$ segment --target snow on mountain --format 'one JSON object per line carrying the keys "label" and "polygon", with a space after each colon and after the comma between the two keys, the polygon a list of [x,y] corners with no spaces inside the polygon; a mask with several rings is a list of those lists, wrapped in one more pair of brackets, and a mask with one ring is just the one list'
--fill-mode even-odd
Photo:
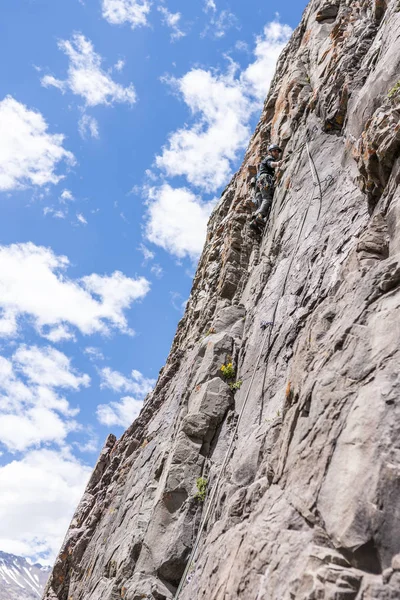
{"label": "snow on mountain", "polygon": [[37,563],[32,565],[24,558],[9,554],[0,551],[0,600],[39,600],[42,596],[43,591],[49,575],[51,568],[43,566]]}

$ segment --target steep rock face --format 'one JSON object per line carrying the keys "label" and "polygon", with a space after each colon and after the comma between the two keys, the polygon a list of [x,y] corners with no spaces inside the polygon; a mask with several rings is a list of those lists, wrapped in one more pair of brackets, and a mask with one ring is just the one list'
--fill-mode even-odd
{"label": "steep rock face", "polygon": [[[240,598],[263,600],[385,600],[400,598],[400,372],[400,86],[400,7],[398,0],[312,0],[279,63],[260,121],[240,169],[223,194],[209,222],[208,234],[184,318],[179,324],[170,355],[141,414],[119,441],[110,436],[69,530],[44,596],[45,600],[171,599],[182,579],[181,599],[221,600]],[[263,240],[251,238],[248,227],[251,167],[259,162],[270,140],[282,144],[287,158]],[[231,390],[219,367],[232,361],[239,389]],[[207,498],[203,503],[195,483],[200,477],[207,479]],[[200,525],[202,531],[195,556],[191,555]],[[273,324],[261,329],[261,320]]]}

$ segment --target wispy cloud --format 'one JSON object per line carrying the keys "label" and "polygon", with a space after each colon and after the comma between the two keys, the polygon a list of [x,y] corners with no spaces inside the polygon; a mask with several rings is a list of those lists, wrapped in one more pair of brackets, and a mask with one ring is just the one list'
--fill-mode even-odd
{"label": "wispy cloud", "polygon": [[101,361],[105,359],[103,352],[98,348],[94,347],[87,347],[84,349],[84,353],[88,356],[91,361]]}
{"label": "wispy cloud", "polygon": [[81,34],[75,33],[71,40],[61,40],[57,46],[69,57],[68,77],[64,80],[57,79],[51,75],[44,76],[41,80],[42,85],[46,87],[52,86],[64,91],[69,90],[73,93],[83,98],[87,106],[108,105],[115,103],[125,103],[132,104],[136,102],[136,94],[132,83],[127,87],[118,84],[111,78],[110,73],[102,69],[102,57],[95,52],[92,42]]}
{"label": "wispy cloud", "polygon": [[181,18],[181,13],[177,12],[178,13],[173,13],[169,12],[167,8],[163,6],[158,7],[159,12],[163,15],[163,23],[167,26],[172,30],[171,37],[171,41],[175,41],[185,36],[187,34],[180,29],[179,25]]}
{"label": "wispy cloud", "polygon": [[125,60],[121,59],[120,60],[119,59],[115,65],[114,64],[114,69],[120,72],[122,71],[126,63],[125,64]]}
{"label": "wispy cloud", "polygon": [[66,203],[74,200],[74,197],[71,191],[67,189],[64,189],[60,195],[60,200],[62,203]]}
{"label": "wispy cloud", "polygon": [[163,276],[164,272],[162,268],[159,264],[154,264],[151,268],[151,273],[155,275],[157,278],[161,278]]}
{"label": "wispy cloud", "polygon": [[244,52],[249,52],[249,47],[248,43],[243,41],[244,40],[238,40],[235,44],[235,46],[236,50]]}
{"label": "wispy cloud", "polygon": [[138,370],[131,370],[130,378],[125,376],[119,372],[113,370],[108,367],[104,367],[100,372],[101,380],[100,389],[109,389],[115,392],[122,392],[133,393],[138,396],[142,397],[152,390],[155,383],[154,379],[146,379]]}
{"label": "wispy cloud", "polygon": [[59,203],[57,207],[56,205],[51,206],[47,206],[43,208],[43,212],[44,216],[50,216],[56,219],[64,219],[68,216],[69,210],[69,205],[73,202],[75,202],[75,198],[70,190],[64,189],[61,193],[58,199]]}
{"label": "wispy cloud", "polygon": [[213,13],[208,24],[202,34],[203,37],[209,35],[217,39],[224,37],[228,30],[234,27],[240,29],[239,21],[235,15],[229,10],[223,10],[219,13],[216,12],[215,2],[211,5],[211,9]]}
{"label": "wispy cloud", "polygon": [[124,396],[118,401],[112,401],[107,404],[100,404],[97,408],[97,416],[100,423],[109,426],[115,425],[125,427],[129,426],[138,415],[143,405],[143,399],[153,388],[155,384],[155,380],[146,378],[138,370],[132,370],[129,378],[120,373],[109,368],[105,368],[100,371],[101,381],[100,388],[111,390],[116,393],[123,393],[134,394],[134,396]]}
{"label": "wispy cloud", "polygon": [[147,17],[150,12],[152,3],[148,0],[102,0],[102,15],[110,24],[117,25],[121,25],[127,23],[134,29],[137,27],[147,25]]}
{"label": "wispy cloud", "polygon": [[217,7],[215,1],[213,0],[205,0],[204,10],[207,12],[210,11],[215,12],[217,11]]}
{"label": "wispy cloud", "polygon": [[88,223],[86,219],[82,213],[77,213],[76,217],[79,223],[83,225],[87,225],[87,223]]}
{"label": "wispy cloud", "polygon": [[153,252],[149,249],[143,244],[140,244],[139,248],[138,248],[143,255],[145,261],[153,260],[155,256],[154,252]]}
{"label": "wispy cloud", "polygon": [[98,121],[93,117],[85,113],[84,113],[80,119],[78,123],[78,129],[80,134],[83,139],[87,139],[89,136],[95,139],[99,139],[99,130]]}
{"label": "wispy cloud", "polygon": [[67,216],[67,212],[66,210],[56,209],[57,208],[46,206],[48,207],[44,207],[43,212],[44,216],[50,215],[54,218],[59,219],[65,219]]}
{"label": "wispy cloud", "polygon": [[91,274],[78,280],[69,279],[65,274],[70,262],[67,257],[55,255],[51,249],[37,246],[31,243],[0,246],[0,336],[16,336],[23,317],[27,317],[34,326],[38,333],[46,337],[59,335],[61,325],[64,337],[72,334],[71,328],[75,328],[85,335],[97,332],[107,334],[113,329],[132,334],[124,313],[134,302],[146,296],[150,288],[150,283],[143,277],[132,279],[117,271],[110,275]]}
{"label": "wispy cloud", "polygon": [[56,174],[56,167],[63,161],[71,165],[75,164],[75,159],[72,153],[63,148],[64,137],[62,134],[51,134],[47,131],[48,125],[40,113],[29,109],[8,95],[0,104],[0,191],[10,191],[28,186],[41,186],[58,183],[64,176]]}
{"label": "wispy cloud", "polygon": [[102,404],[97,407],[97,417],[100,423],[109,427],[114,426],[127,427],[131,425],[134,420],[138,417],[143,405],[143,401],[129,396],[123,396],[120,401],[113,401],[108,404]]}

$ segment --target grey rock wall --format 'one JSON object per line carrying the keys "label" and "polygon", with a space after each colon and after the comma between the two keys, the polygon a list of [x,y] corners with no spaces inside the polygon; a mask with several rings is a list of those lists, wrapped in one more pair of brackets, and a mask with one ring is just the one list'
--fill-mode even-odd
{"label": "grey rock wall", "polygon": [[[398,0],[312,0],[279,63],[259,124],[251,141],[242,166],[226,189],[209,222],[208,235],[184,317],[179,325],[169,358],[140,416],[118,441],[110,437],[71,524],[44,596],[45,600],[173,599],[186,567],[213,489],[215,494],[195,558],[191,558],[180,598],[216,600],[391,600],[400,596],[400,97],[395,84],[400,80],[400,5]],[[270,219],[262,241],[251,236],[248,227],[251,167],[259,162],[270,140],[281,144],[289,158],[281,176]],[[231,361],[242,386],[232,391],[219,367]],[[196,498],[199,477],[208,479],[205,503]],[[319,177],[319,187],[304,144],[306,139]],[[262,320],[275,323],[262,331]]]}

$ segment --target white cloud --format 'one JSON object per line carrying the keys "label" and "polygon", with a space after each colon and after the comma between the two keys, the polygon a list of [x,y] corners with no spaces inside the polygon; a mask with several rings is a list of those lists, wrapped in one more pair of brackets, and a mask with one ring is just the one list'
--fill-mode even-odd
{"label": "white cloud", "polygon": [[14,335],[17,329],[17,314],[11,310],[6,313],[0,311],[0,337],[8,337]]}
{"label": "white cloud", "polygon": [[107,404],[98,405],[97,410],[97,416],[100,423],[109,426],[120,426],[125,427],[129,426],[138,415],[142,407],[144,398],[153,388],[155,384],[155,380],[146,378],[138,370],[132,370],[130,378],[126,377],[122,374],[109,368],[103,368],[100,372],[102,389],[110,389],[115,392],[123,392],[135,394],[135,397],[129,396],[124,396],[118,401],[113,401]]}
{"label": "white cloud", "polygon": [[58,79],[51,75],[45,75],[41,80],[42,85],[45,87],[54,87],[58,89],[64,94],[68,86],[66,81],[63,81]]}
{"label": "white cloud", "polygon": [[42,186],[50,183],[56,185],[63,177],[54,172],[60,162],[65,161],[70,164],[74,164],[75,160],[73,154],[63,148],[64,136],[60,134],[51,134],[47,133],[48,125],[40,113],[28,109],[25,105],[18,102],[9,95],[0,103],[0,191],[7,191],[25,187],[29,185]]}
{"label": "white cloud", "polygon": [[181,19],[181,13],[177,12],[178,13],[173,13],[169,12],[167,8],[161,6],[157,8],[163,16],[163,22],[166,26],[170,27],[172,31],[171,36],[171,41],[175,41],[187,35],[179,28],[179,23]]}
{"label": "white cloud", "polygon": [[88,375],[78,376],[71,367],[71,361],[66,355],[54,348],[48,347],[40,348],[36,346],[28,347],[22,344],[14,354],[13,359],[17,370],[22,372],[31,383],[52,388],[55,387],[68,388],[77,390],[82,386],[87,387],[90,383],[90,379]]}
{"label": "white cloud", "polygon": [[107,367],[100,370],[101,382],[100,387],[103,389],[110,389],[116,392],[122,392],[133,393],[139,397],[143,397],[153,389],[156,380],[145,378],[138,370],[132,370],[130,378],[125,377],[124,375]]}
{"label": "white cloud", "polygon": [[[145,174],[149,181],[157,181],[158,177],[159,176],[152,171],[153,170],[147,169],[145,170]],[[132,188],[132,193],[134,193],[135,192],[135,188]],[[172,64],[175,66],[176,66],[174,63]],[[140,191],[140,188],[139,189]]]}
{"label": "white cloud", "polygon": [[95,52],[92,42],[80,34],[74,34],[71,40],[61,40],[57,46],[69,57],[68,78],[64,81],[56,80],[51,76],[45,76],[40,80],[44,87],[53,86],[64,90],[68,88],[73,93],[84,98],[87,106],[94,106],[103,104],[109,105],[115,102],[133,104],[136,100],[135,90],[132,84],[126,87],[114,82],[109,73],[101,69],[102,57]]}
{"label": "white cloud", "polygon": [[115,401],[108,404],[99,405],[97,408],[97,415],[99,422],[107,426],[120,426],[125,428],[131,425],[132,422],[136,419],[140,412],[144,402],[129,396],[125,396],[119,402]]}
{"label": "white cloud", "polygon": [[226,73],[195,68],[179,79],[173,78],[165,79],[183,99],[193,116],[193,124],[179,129],[170,135],[168,143],[156,159],[156,165],[169,176],[183,176],[192,184],[208,192],[214,192],[228,181],[240,151],[246,147],[250,136],[250,120],[255,111],[259,111],[270,84],[279,54],[288,40],[291,32],[291,27],[275,22],[266,25],[262,36],[256,37],[255,60],[242,73],[238,73],[238,66],[231,61]]}
{"label": "white cloud", "polygon": [[121,25],[125,23],[129,23],[133,29],[137,27],[147,25],[147,17],[151,8],[151,2],[147,0],[102,0],[102,15],[108,22],[114,25]]}
{"label": "white cloud", "polygon": [[211,10],[215,13],[211,18],[210,22],[202,34],[203,37],[208,33],[212,36],[218,39],[224,37],[228,30],[236,26],[239,30],[238,23],[238,19],[233,13],[228,10],[223,10],[217,16],[215,10],[215,3],[210,5]]}
{"label": "white cloud", "polygon": [[90,377],[85,374],[81,375],[72,368],[70,359],[62,353],[50,347],[43,347],[21,345],[9,360],[0,356],[0,440],[11,452],[23,451],[32,446],[51,443],[63,444],[70,431],[78,430],[79,426],[73,418],[78,413],[78,409],[71,409],[67,400],[57,394],[58,388],[76,391],[90,384]]}
{"label": "white cloud", "polygon": [[163,275],[163,271],[162,267],[158,264],[154,264],[151,268],[151,273],[153,273],[157,278],[161,278]]}
{"label": "white cloud", "polygon": [[251,105],[240,84],[234,77],[234,70],[230,69],[227,74],[216,74],[200,69],[193,69],[180,79],[173,79],[169,81],[182,96],[196,120],[193,126],[179,129],[170,136],[168,146],[164,147],[161,155],[156,158],[156,164],[170,176],[185,176],[190,183],[208,191],[213,191],[222,186],[232,173],[231,164],[237,157],[238,150],[245,147],[250,136],[249,120],[251,112]]}
{"label": "white cloud", "polygon": [[82,464],[75,458],[65,453],[43,449],[28,453],[22,460],[16,460],[0,468],[0,519],[1,525],[0,546],[3,551],[31,557],[36,560],[52,563],[60,547],[74,510],[79,502],[92,469]]}
{"label": "white cloud", "polygon": [[52,207],[44,207],[43,212],[45,216],[49,215],[53,217],[53,218],[62,219],[66,218],[67,214],[67,212],[63,210],[59,210]]}
{"label": "white cloud", "polygon": [[235,47],[238,51],[249,52],[249,45],[245,42],[243,40],[239,40],[235,43]]}
{"label": "white cloud", "polygon": [[59,325],[51,329],[47,335],[42,331],[41,335],[46,339],[54,343],[57,343],[63,341],[71,340],[75,341],[75,337],[73,333],[69,329],[69,328],[63,325]]}
{"label": "white cloud", "polygon": [[95,139],[99,139],[99,129],[98,122],[95,118],[84,113],[80,119],[78,123],[78,127],[79,133],[83,139],[87,139],[89,136]]}
{"label": "white cloud", "polygon": [[120,72],[122,71],[125,65],[125,60],[121,59],[120,58],[114,66],[115,69]]}
{"label": "white cloud", "polygon": [[207,12],[211,10],[211,11],[216,12],[217,8],[216,4],[214,0],[205,0],[205,11]]}
{"label": "white cloud", "polygon": [[247,91],[261,102],[264,100],[268,92],[270,84],[274,74],[277,61],[281,52],[287,43],[292,33],[292,29],[287,25],[275,21],[267,24],[264,28],[263,35],[256,37],[256,46],[254,52],[256,59],[244,72],[241,78],[243,86],[247,87]]}
{"label": "white cloud", "polygon": [[105,313],[114,326],[127,333],[133,333],[128,329],[126,319],[123,311],[128,308],[136,300],[143,298],[148,292],[150,288],[150,283],[143,277],[136,279],[132,279],[127,277],[120,272],[116,271],[110,276],[101,276],[94,274],[84,277],[81,281],[88,292],[97,296],[101,299],[101,305]]}
{"label": "white cloud", "polygon": [[86,219],[82,213],[77,213],[76,217],[77,217],[78,222],[83,225],[87,225],[87,223],[88,223]]}
{"label": "white cloud", "polygon": [[143,255],[145,261],[151,260],[154,259],[155,255],[154,252],[153,252],[147,248],[144,244],[140,244],[139,249]]}
{"label": "white cloud", "polygon": [[84,442],[73,442],[73,446],[79,449],[80,452],[85,453],[94,453],[98,454],[99,450],[99,440],[98,435],[94,432],[92,427],[88,427],[86,430],[87,440]]}
{"label": "white cloud", "polygon": [[71,191],[67,189],[64,189],[61,194],[60,197],[60,201],[63,203],[65,203],[69,201],[73,201],[74,199],[74,197]]}
{"label": "white cloud", "polygon": [[[43,213],[46,217],[48,215],[58,219],[65,219],[68,215],[68,203],[75,201],[75,199],[71,191],[65,188],[59,196],[59,202],[61,205],[61,207],[57,208],[54,206],[47,206],[43,208]],[[52,339],[50,336],[48,339]]]}
{"label": "white cloud", "polygon": [[101,350],[97,348],[93,347],[87,347],[84,349],[84,353],[88,355],[89,359],[93,361],[100,360],[104,360],[105,358]]}
{"label": "white cloud", "polygon": [[70,431],[76,429],[76,424],[72,421],[67,421],[51,410],[45,408],[35,407],[26,410],[22,413],[7,413],[9,414],[0,413],[0,435],[2,443],[11,451],[23,451],[32,446],[38,446],[44,443],[62,443],[65,439]]}
{"label": "white cloud", "polygon": [[0,332],[9,335],[16,335],[18,327],[18,321],[24,316],[29,318],[37,331],[47,337],[61,334],[60,326],[64,326],[71,335],[70,327],[75,327],[85,334],[101,333],[106,334],[114,328],[126,333],[131,333],[124,313],[134,301],[143,298],[150,290],[150,283],[143,277],[132,279],[117,271],[110,276],[93,274],[77,280],[68,279],[65,272],[69,264],[67,257],[55,255],[51,249],[37,246],[31,243],[0,246]]}
{"label": "white cloud", "polygon": [[148,189],[148,205],[146,229],[146,238],[151,242],[163,248],[167,251],[181,258],[188,256],[193,259],[197,259],[202,250],[205,238],[208,219],[214,205],[215,201],[204,203],[188,189],[184,188],[175,189],[165,183],[162,187]]}

